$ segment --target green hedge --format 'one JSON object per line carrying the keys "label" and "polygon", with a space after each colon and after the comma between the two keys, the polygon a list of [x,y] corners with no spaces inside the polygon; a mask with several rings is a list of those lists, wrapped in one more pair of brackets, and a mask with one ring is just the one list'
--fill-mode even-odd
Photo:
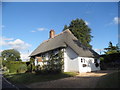
{"label": "green hedge", "polygon": [[102,54],[100,59],[101,61],[101,66],[100,64],[101,68],[101,69],[105,70],[106,69],[120,69],[120,53],[112,53],[114,54],[103,55]]}
{"label": "green hedge", "polygon": [[27,68],[26,64],[20,61],[9,61],[7,62],[6,62],[5,66],[9,69],[9,73],[22,73],[26,71],[27,69]]}
{"label": "green hedge", "polygon": [[102,55],[100,56],[104,58],[104,60],[101,60],[105,63],[106,63],[118,61],[120,62],[120,53],[112,53],[114,54]]}

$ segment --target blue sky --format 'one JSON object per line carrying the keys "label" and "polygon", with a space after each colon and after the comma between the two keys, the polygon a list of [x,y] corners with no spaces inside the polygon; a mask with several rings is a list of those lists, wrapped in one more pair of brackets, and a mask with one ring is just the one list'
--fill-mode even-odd
{"label": "blue sky", "polygon": [[3,44],[2,46],[2,50],[12,48],[18,49],[20,52],[26,54],[29,49],[29,53],[33,51],[42,41],[47,40],[49,37],[49,33],[50,29],[54,29],[56,33],[57,34],[58,34],[62,31],[65,24],[68,26],[72,19],[80,18],[86,21],[88,25],[91,29],[92,35],[93,36],[91,44],[95,50],[99,51],[99,50],[104,48],[108,46],[109,41],[113,41],[112,42],[115,46],[118,42],[118,3],[116,2],[90,2],[91,3],[85,2],[86,3],[80,2],[43,2],[8,2],[4,2],[2,6],[2,36],[0,37],[4,38],[2,40]]}

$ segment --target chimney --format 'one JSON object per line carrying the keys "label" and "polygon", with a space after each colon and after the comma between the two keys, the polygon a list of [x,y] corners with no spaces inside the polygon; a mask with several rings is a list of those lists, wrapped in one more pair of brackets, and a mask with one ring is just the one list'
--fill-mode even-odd
{"label": "chimney", "polygon": [[50,36],[50,38],[54,38],[55,34],[55,31],[54,30],[50,30],[50,34],[49,32]]}

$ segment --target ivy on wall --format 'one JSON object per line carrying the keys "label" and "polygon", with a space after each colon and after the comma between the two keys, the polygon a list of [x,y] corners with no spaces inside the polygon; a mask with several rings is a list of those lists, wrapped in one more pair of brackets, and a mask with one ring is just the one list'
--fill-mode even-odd
{"label": "ivy on wall", "polygon": [[40,69],[36,69],[40,71],[37,72],[44,73],[56,73],[64,71],[63,70],[62,66],[63,68],[63,53],[62,49],[59,49],[57,53],[53,52],[55,51],[50,51],[49,54],[49,59],[47,60],[46,61],[44,57],[42,68],[41,66]]}

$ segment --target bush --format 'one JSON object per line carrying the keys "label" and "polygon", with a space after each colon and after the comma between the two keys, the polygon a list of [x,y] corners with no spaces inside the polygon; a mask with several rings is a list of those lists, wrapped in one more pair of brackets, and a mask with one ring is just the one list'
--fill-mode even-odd
{"label": "bush", "polygon": [[5,65],[7,68],[8,70],[9,68],[9,73],[18,73],[25,72],[27,69],[26,64],[22,64],[22,62],[20,61],[7,61]]}
{"label": "bush", "polygon": [[104,61],[104,58],[102,57],[100,57],[100,61]]}
{"label": "bush", "polygon": [[3,67],[6,66],[7,62],[6,60],[2,60],[2,63]]}
{"label": "bush", "polygon": [[18,67],[17,72],[18,73],[25,73],[23,72],[27,71],[27,66],[24,64],[22,64]]}
{"label": "bush", "polygon": [[119,70],[120,66],[120,53],[112,53],[114,54],[103,55],[102,54],[100,59],[101,61],[101,69],[105,69],[103,70],[108,69],[117,69],[118,68]]}
{"label": "bush", "polygon": [[100,61],[101,59],[106,63],[113,62],[117,61],[116,60],[120,62],[120,53],[112,53],[114,54],[102,55],[101,54],[101,58]]}
{"label": "bush", "polygon": [[41,70],[37,70],[36,69],[35,74],[40,75],[38,74],[42,74],[42,71]]}
{"label": "bush", "polygon": [[25,72],[31,72],[31,65],[30,63],[27,67],[27,71]]}

